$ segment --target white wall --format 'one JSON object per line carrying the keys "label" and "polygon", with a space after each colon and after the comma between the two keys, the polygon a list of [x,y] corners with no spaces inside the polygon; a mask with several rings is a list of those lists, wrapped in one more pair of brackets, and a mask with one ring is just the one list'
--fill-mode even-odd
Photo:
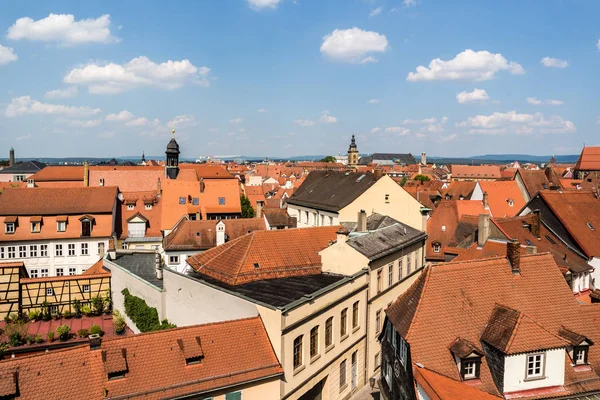
{"label": "white wall", "polygon": [[[300,228],[318,226],[332,226],[339,225],[339,215],[336,213],[319,210],[314,209],[291,204],[288,204],[288,214],[292,217],[297,217],[297,227]],[[308,220],[307,222],[306,212],[308,212]]]}
{"label": "white wall", "polygon": [[595,269],[591,272],[591,276],[590,287],[593,289],[600,287],[600,258],[596,257],[594,257],[587,263],[590,265]]}
{"label": "white wall", "polygon": [[476,184],[473,192],[470,199],[468,200],[483,200],[483,191],[478,181]]}
{"label": "white wall", "polygon": [[554,349],[545,352],[545,371],[544,378],[530,381],[525,381],[527,354],[521,354],[505,357],[504,380],[504,393],[540,388],[545,387],[560,386],[564,384],[565,361],[565,349]]}
{"label": "white wall", "polygon": [[[165,251],[163,258],[163,260],[165,267],[169,268],[176,271],[180,273],[186,273],[189,268],[191,268],[186,261],[187,258],[195,254],[200,253],[197,251]],[[169,261],[169,256],[179,256],[179,262],[175,264],[171,264]]]}
{"label": "white wall", "polygon": [[184,326],[237,319],[257,316],[258,312],[255,304],[243,299],[211,287],[200,282],[166,269],[163,269],[163,285],[165,300],[165,318],[178,326]]}
{"label": "white wall", "polygon": [[430,398],[425,391],[421,385],[417,384],[417,396],[418,400],[430,400]]}
{"label": "white wall", "polygon": [[[40,269],[48,269],[49,276],[56,276],[56,268],[63,268],[63,274],[68,275],[70,267],[75,267],[78,275],[99,260],[98,243],[104,243],[105,253],[108,249],[108,238],[85,238],[83,239],[53,240],[40,240],[9,242],[0,243],[0,247],[4,249],[4,254],[0,249],[0,262],[8,261],[13,262],[22,261],[29,273],[33,269],[37,269],[39,274]],[[47,245],[48,257],[40,257],[40,245]],[[62,257],[55,256],[55,244],[62,244]],[[27,257],[23,258],[19,256],[19,246],[26,246]],[[68,256],[68,244],[75,244],[75,256]],[[30,245],[37,245],[37,257],[30,257]],[[81,247],[82,243],[87,243],[88,247],[88,255],[81,255]],[[15,254],[16,258],[8,258],[8,247],[15,247]]]}

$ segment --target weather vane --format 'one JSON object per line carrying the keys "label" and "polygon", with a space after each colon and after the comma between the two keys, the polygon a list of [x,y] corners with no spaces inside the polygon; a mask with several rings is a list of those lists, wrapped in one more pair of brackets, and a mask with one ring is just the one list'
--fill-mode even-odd
{"label": "weather vane", "polygon": [[172,137],[174,138],[175,129],[172,129]]}

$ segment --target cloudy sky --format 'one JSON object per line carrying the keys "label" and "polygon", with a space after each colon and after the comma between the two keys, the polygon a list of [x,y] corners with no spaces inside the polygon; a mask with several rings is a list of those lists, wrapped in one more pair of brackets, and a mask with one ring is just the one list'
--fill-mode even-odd
{"label": "cloudy sky", "polygon": [[336,154],[346,152],[351,134],[356,134],[360,152],[426,152],[431,155],[460,156],[495,153],[578,154],[583,143],[598,144],[599,90],[600,43],[599,2],[591,0],[461,0],[327,0],[103,1],[99,2],[22,0],[3,2],[0,23],[0,150],[14,145],[18,157],[72,156],[109,157],[142,154],[161,155],[174,127],[185,157],[213,155],[286,156],[313,154]]}

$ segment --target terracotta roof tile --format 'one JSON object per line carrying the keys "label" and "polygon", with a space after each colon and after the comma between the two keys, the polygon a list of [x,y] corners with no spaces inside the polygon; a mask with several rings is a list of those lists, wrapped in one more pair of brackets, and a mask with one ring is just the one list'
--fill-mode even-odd
{"label": "terracotta roof tile", "polygon": [[230,285],[237,285],[260,280],[317,274],[321,273],[321,256],[317,253],[327,247],[332,242],[336,240],[336,233],[342,226],[318,227],[299,229],[256,231],[224,244],[193,256],[187,259],[188,264],[199,273]]}
{"label": "terracotta roof tile", "polygon": [[424,368],[416,367],[413,370],[415,379],[428,395],[431,400],[496,400],[502,397],[493,395],[445,376]]}
{"label": "terracotta roof tile", "polygon": [[[175,397],[197,393],[208,394],[214,390],[272,377],[277,379],[283,372],[259,317],[186,327],[126,337],[103,340],[101,350],[90,350],[89,345],[24,357],[0,361],[0,376],[5,376],[18,369],[18,387],[22,398],[41,400],[58,398],[68,400],[74,399],[112,397],[155,399]],[[201,340],[203,355],[199,364],[186,366],[185,352],[180,349],[178,339],[186,345],[195,341],[197,336]],[[126,368],[124,378],[108,380],[108,372],[119,370]],[[1,390],[10,391],[10,385],[3,382]]]}
{"label": "terracotta roof tile", "polygon": [[583,149],[577,162],[575,166],[575,170],[584,171],[600,171],[600,146],[587,146],[583,148]]}
{"label": "terracotta roof tile", "polygon": [[499,218],[510,217],[515,215],[522,209],[526,202],[516,182],[517,181],[498,181],[494,182],[488,181],[480,181],[478,183],[484,193],[488,192],[488,202],[491,213],[494,217]]}
{"label": "terracotta roof tile", "polygon": [[83,182],[84,176],[84,166],[48,166],[28,178],[35,180],[36,183],[41,182],[74,181],[79,181]]}
{"label": "terracotta roof tile", "polygon": [[466,179],[474,179],[478,180],[487,179],[498,179],[502,177],[499,166],[495,165],[480,165],[476,166],[462,165],[451,165],[452,177],[453,179],[457,178]]}

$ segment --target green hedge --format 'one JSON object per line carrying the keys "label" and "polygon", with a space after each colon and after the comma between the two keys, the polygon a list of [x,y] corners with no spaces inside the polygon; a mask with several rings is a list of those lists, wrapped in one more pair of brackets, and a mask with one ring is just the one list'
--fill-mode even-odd
{"label": "green hedge", "polygon": [[141,332],[147,332],[177,327],[173,324],[170,324],[166,319],[161,322],[158,317],[158,313],[156,309],[148,306],[144,299],[131,295],[128,289],[126,288],[121,292],[124,296],[125,313]]}

